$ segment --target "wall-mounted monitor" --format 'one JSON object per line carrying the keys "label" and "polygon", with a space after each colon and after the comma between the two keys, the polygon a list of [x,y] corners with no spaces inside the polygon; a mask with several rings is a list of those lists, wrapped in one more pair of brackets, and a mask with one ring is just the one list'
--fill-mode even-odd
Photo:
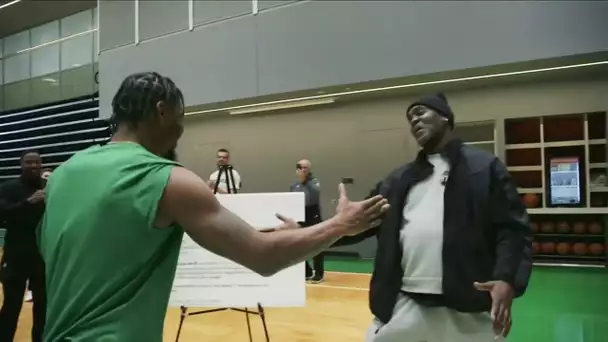
{"label": "wall-mounted monitor", "polygon": [[548,159],[549,201],[550,205],[555,207],[564,206],[581,206],[583,203],[583,183],[581,175],[584,173],[579,157],[573,156],[571,157],[553,157]]}

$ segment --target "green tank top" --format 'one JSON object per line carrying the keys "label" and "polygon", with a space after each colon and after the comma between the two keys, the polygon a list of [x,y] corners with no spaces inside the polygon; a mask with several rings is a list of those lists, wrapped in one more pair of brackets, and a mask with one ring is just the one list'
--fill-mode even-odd
{"label": "green tank top", "polygon": [[44,336],[45,342],[68,341],[90,341],[149,342],[162,341],[163,325],[176,268],[183,232],[180,227],[155,228],[154,224],[159,201],[170,176],[171,169],[179,164],[156,156],[137,144],[121,142],[92,147],[76,154],[54,171],[47,186],[46,211],[39,231],[40,247],[46,266],[47,304],[47,318]]}

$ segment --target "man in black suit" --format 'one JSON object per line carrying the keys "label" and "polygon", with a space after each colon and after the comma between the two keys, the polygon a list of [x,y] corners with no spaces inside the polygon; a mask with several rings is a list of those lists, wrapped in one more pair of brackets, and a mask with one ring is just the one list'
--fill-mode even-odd
{"label": "man in black suit", "polygon": [[45,318],[46,302],[44,276],[44,263],[37,247],[36,231],[45,209],[45,192],[43,188],[44,183],[41,177],[42,160],[40,154],[34,151],[26,151],[20,158],[21,174],[18,178],[7,181],[0,185],[0,216],[6,223],[6,231],[5,242],[0,271],[0,279],[2,283],[4,300],[0,312],[0,342],[13,342],[28,280],[33,298],[33,318],[32,341],[36,342],[41,341]]}

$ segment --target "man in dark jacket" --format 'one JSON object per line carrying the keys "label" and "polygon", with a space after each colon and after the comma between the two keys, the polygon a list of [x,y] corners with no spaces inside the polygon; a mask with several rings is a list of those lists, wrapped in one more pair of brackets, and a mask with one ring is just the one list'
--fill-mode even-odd
{"label": "man in dark jacket", "polygon": [[395,170],[384,180],[377,184],[372,194],[383,194],[392,205],[381,226],[357,236],[343,238],[336,245],[354,244],[373,236],[378,237],[378,246],[370,289],[370,306],[375,318],[366,338],[366,342],[489,342],[507,335],[511,326],[511,301],[525,292],[531,272],[531,231],[526,210],[503,163],[493,155],[477,148],[466,146],[452,135],[454,115],[443,93],[423,98],[410,105],[407,112],[412,134],[422,149],[414,161]]}
{"label": "man in dark jacket", "polygon": [[[320,183],[318,179],[314,177],[311,171],[311,161],[304,159],[296,163],[296,172],[297,182],[290,187],[290,192],[303,192],[305,195],[305,220],[300,226],[307,227],[313,226],[321,222],[320,193]],[[313,268],[306,262],[306,279],[316,284],[324,281],[324,256],[322,252],[313,257]]]}
{"label": "man in dark jacket", "polygon": [[13,341],[17,326],[19,315],[21,310],[27,282],[32,292],[33,300],[33,318],[32,341],[37,342],[42,340],[42,334],[45,320],[46,300],[44,278],[44,264],[37,245],[36,230],[44,212],[45,206],[45,194],[41,177],[41,156],[37,152],[27,151],[22,156],[20,160],[22,171],[20,177],[4,182],[0,187],[0,216],[6,223],[6,236],[0,271],[0,280],[3,286],[3,303],[0,312],[0,341]]}

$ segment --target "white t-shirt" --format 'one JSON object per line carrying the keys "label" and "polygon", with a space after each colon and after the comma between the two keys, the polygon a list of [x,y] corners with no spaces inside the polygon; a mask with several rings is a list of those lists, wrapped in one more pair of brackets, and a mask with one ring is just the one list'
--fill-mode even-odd
{"label": "white t-shirt", "polygon": [[446,159],[439,154],[428,155],[428,160],[434,167],[433,174],[423,181],[413,186],[408,194],[406,204],[403,210],[404,224],[400,232],[400,238],[403,250],[402,265],[404,272],[402,280],[402,290],[406,292],[434,294],[442,294],[442,285],[443,267],[442,260],[443,238],[444,200],[445,183],[449,170],[449,165]]}
{"label": "white t-shirt", "polygon": [[[232,168],[232,173],[234,180],[234,184],[232,184],[232,179],[231,182],[231,189],[232,189],[236,188],[237,192],[241,187],[241,177],[237,170],[233,169]],[[218,188],[227,191],[228,188],[227,183],[227,173],[223,171],[220,179]],[[217,182],[217,179],[219,174],[219,170],[216,170],[211,174],[209,179],[214,182]],[[228,171],[228,175],[230,175],[230,171]]]}

